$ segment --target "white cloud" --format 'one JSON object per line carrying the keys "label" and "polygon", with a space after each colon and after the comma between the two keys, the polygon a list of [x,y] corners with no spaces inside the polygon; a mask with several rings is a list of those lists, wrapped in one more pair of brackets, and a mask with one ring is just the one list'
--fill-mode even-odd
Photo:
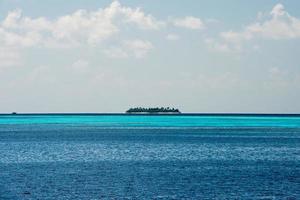
{"label": "white cloud", "polygon": [[133,9],[129,7],[121,7],[121,5],[117,2],[113,2],[112,4],[119,12],[119,13],[125,17],[124,21],[130,23],[134,23],[142,29],[158,29],[165,24],[164,23],[164,22],[156,20],[153,16],[149,14],[145,14],[140,8],[137,8]]}
{"label": "white cloud", "polygon": [[156,20],[151,14],[146,14],[139,8],[132,8],[123,6],[117,1],[113,1],[108,7],[94,11],[79,10],[67,15],[61,16],[54,20],[51,20],[44,17],[34,18],[23,16],[20,8],[9,13],[5,19],[0,24],[0,44],[15,46],[29,47],[36,45],[50,47],[61,47],[57,44],[65,44],[65,46],[73,46],[81,44],[85,44],[94,45],[108,39],[120,31],[119,25],[131,23],[140,29],[159,29],[163,24],[163,22]]}
{"label": "white cloud", "polygon": [[167,40],[176,41],[174,40],[178,40],[181,38],[176,34],[168,34],[166,37]]}
{"label": "white cloud", "polygon": [[277,17],[285,15],[286,13],[284,9],[284,6],[282,4],[278,4],[274,6],[270,14],[275,17]]}
{"label": "white cloud", "polygon": [[289,14],[284,8],[283,4],[276,4],[273,8],[269,14],[265,16],[260,12],[259,16],[257,21],[248,25],[241,31],[232,31],[232,30],[220,33],[220,37],[217,39],[215,39],[215,43],[220,43],[216,46],[227,46],[229,50],[234,51],[238,51],[242,49],[243,44],[250,40],[259,39],[277,40],[286,39],[293,39],[300,38],[300,19],[294,17]]}
{"label": "white cloud", "polygon": [[[267,39],[287,39],[300,38],[300,19],[293,17],[287,12],[285,10],[283,5],[282,4],[278,4],[273,7],[273,8],[269,15],[269,19],[263,21],[259,21],[246,26],[244,30],[240,32],[235,32],[231,31],[231,33],[235,33],[237,38],[238,37],[248,40],[254,38],[261,37]],[[227,33],[223,33],[223,35],[225,34]]]}
{"label": "white cloud", "polygon": [[8,13],[8,14],[2,23],[2,27],[12,30],[12,29],[19,30],[35,31],[51,29],[50,23],[46,18],[42,17],[37,18],[33,19],[30,18],[22,15],[22,11],[21,9],[17,9]]}
{"label": "white cloud", "polygon": [[149,52],[151,50],[154,48],[151,42],[143,40],[137,39],[135,40],[129,40],[123,41],[121,46],[117,47],[111,47],[105,50],[104,49],[104,53],[109,57],[114,58],[126,58],[130,57],[141,58],[145,57]]}
{"label": "white cloud", "polygon": [[192,16],[188,16],[184,18],[180,18],[173,20],[173,25],[178,27],[182,27],[184,28],[196,30],[199,29],[204,29],[205,27],[205,26],[201,19],[200,19]]}
{"label": "white cloud", "polygon": [[74,44],[79,43],[96,44],[110,37],[115,34],[119,31],[118,27],[112,23],[111,18],[107,14],[105,9],[104,11],[100,10],[95,12],[88,12],[84,10],[80,10],[70,15],[63,16],[59,18],[54,22],[52,24],[53,28],[51,32],[55,39],[69,42]]}
{"label": "white cloud", "polygon": [[129,40],[131,41],[126,41],[124,42],[124,46],[130,50],[136,58],[141,58],[145,56],[149,51],[153,49],[153,44],[152,46],[151,42],[142,40]]}
{"label": "white cloud", "polygon": [[8,31],[0,27],[0,43],[2,46],[6,46],[25,47],[29,47],[34,45],[41,41],[41,38],[39,34],[35,32],[27,32],[23,34],[22,35],[11,31]]}
{"label": "white cloud", "polygon": [[269,39],[287,39],[300,38],[300,19],[293,17],[287,12],[284,9],[283,5],[281,4],[277,4],[272,10],[270,13],[271,19],[261,22],[257,22],[250,25],[246,27],[244,34],[248,34],[253,36],[251,37],[261,37]]}
{"label": "white cloud", "polygon": [[[115,37],[113,41],[122,47],[109,48],[112,37],[123,34],[122,25],[132,24],[131,28],[135,28],[142,31],[149,30],[157,30],[164,26],[164,22],[158,20],[150,14],[148,14],[139,8],[134,8],[123,6],[117,1],[113,1],[108,7],[94,11],[78,10],[72,13],[60,16],[54,19],[43,17],[39,17],[35,18],[26,16],[22,14],[22,10],[18,9],[12,11],[8,13],[4,20],[0,21],[0,67],[5,67],[17,65],[21,57],[20,52],[25,48],[35,47],[50,48],[71,48],[86,45],[105,49],[103,52],[111,57],[129,57],[142,58],[154,47],[151,43],[147,41],[138,40],[123,42]],[[83,63],[75,63],[74,69]]]}

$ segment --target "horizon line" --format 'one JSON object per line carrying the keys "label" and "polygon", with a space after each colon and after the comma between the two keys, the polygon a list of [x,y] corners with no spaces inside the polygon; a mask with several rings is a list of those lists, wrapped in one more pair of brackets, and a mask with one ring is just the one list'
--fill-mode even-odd
{"label": "horizon line", "polygon": [[289,116],[287,115],[294,116],[300,116],[300,113],[253,113],[234,112],[230,113],[220,112],[191,112],[171,113],[135,113],[115,112],[66,112],[22,112],[20,113],[16,112],[12,112],[10,113],[0,113],[0,115],[129,115],[127,116],[134,115],[138,115],[136,116],[145,115],[194,115],[227,115],[225,116],[234,115],[260,115],[269,116],[273,115],[277,116],[280,115]]}

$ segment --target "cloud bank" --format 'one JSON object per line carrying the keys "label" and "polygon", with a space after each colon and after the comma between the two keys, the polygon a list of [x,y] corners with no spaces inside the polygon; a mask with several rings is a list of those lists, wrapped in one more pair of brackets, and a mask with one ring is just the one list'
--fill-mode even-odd
{"label": "cloud bank", "polygon": [[273,40],[281,40],[296,39],[300,38],[300,19],[292,16],[287,12],[282,4],[276,4],[270,12],[266,14],[259,14],[259,17],[256,22],[254,22],[246,26],[240,31],[235,31],[231,30],[222,32],[220,33],[218,38],[207,38],[206,42],[209,46],[211,48],[218,51],[226,52],[230,52],[234,51],[237,52],[242,50],[245,43],[256,39]]}
{"label": "cloud bank", "polygon": [[94,11],[78,10],[71,14],[58,17],[57,19],[51,20],[44,17],[36,18],[27,17],[22,15],[22,11],[18,9],[10,12],[0,25],[0,41],[6,45],[28,47],[36,45],[39,45],[47,47],[55,46],[55,44],[63,44],[72,46],[84,43],[92,45],[97,44],[104,40],[108,39],[120,31],[117,23],[128,24],[133,24],[137,29],[156,30],[163,26],[163,22],[158,21],[151,14],[146,14],[139,8],[133,8],[122,6],[119,2],[115,1],[105,8]]}

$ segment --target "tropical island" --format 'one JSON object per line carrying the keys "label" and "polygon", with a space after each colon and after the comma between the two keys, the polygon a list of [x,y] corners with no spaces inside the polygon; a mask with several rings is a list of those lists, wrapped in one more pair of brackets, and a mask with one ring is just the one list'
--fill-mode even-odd
{"label": "tropical island", "polygon": [[159,107],[154,108],[150,108],[134,107],[136,108],[131,108],[126,111],[127,114],[180,114],[181,112],[180,113],[179,109],[172,108],[168,107],[164,108],[164,107],[159,108]]}

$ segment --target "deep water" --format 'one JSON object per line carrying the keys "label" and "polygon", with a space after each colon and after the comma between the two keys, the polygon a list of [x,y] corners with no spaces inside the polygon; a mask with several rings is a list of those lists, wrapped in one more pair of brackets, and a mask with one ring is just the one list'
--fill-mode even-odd
{"label": "deep water", "polygon": [[209,199],[300,199],[300,117],[294,116],[158,116],[64,115],[0,115],[0,199],[24,200],[29,199]]}

